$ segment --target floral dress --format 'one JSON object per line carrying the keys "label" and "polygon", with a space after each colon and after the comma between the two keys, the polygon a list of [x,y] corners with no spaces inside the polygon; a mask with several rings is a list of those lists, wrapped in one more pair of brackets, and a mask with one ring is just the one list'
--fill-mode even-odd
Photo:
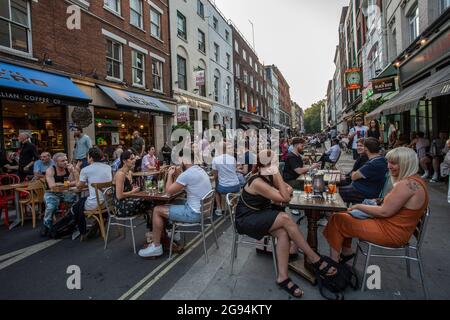
{"label": "floral dress", "polygon": [[[126,198],[118,200],[116,196],[116,191],[114,187],[114,205],[117,210],[117,217],[129,217],[141,214],[145,214],[152,208],[152,203],[141,199],[133,198]],[[130,181],[127,176],[125,179],[123,192],[130,192],[133,188]]]}

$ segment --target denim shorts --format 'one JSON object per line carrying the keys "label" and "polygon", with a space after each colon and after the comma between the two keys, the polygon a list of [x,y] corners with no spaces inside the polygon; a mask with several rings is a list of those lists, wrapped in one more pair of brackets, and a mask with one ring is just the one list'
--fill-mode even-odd
{"label": "denim shorts", "polygon": [[239,185],[228,187],[221,186],[220,184],[217,184],[217,188],[216,191],[221,194],[235,193],[239,193],[241,186]]}
{"label": "denim shorts", "polygon": [[169,208],[169,220],[171,221],[191,223],[196,223],[200,222],[200,213],[195,212],[188,204],[183,204],[185,205],[170,205]]}

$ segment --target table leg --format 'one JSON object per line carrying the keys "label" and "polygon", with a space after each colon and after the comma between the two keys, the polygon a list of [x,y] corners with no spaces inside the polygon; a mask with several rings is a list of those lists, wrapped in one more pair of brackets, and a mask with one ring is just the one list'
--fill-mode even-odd
{"label": "table leg", "polygon": [[[308,228],[307,241],[310,246],[314,251],[318,252],[317,229],[317,223],[320,217],[320,212],[315,210],[305,210],[305,214],[308,220]],[[313,284],[316,284],[316,280],[314,275],[314,271],[311,265],[307,261],[306,256],[288,264],[290,268],[304,278],[309,281]]]}
{"label": "table leg", "polygon": [[21,224],[21,218],[19,202],[20,198],[19,192],[16,189],[15,191],[15,202],[16,218],[13,222],[13,223],[10,224],[9,229],[10,230],[17,226],[17,225]]}

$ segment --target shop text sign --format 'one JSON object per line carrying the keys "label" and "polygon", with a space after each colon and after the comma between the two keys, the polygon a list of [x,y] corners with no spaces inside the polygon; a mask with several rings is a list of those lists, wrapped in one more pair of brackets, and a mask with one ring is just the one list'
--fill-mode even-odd
{"label": "shop text sign", "polygon": [[372,85],[374,94],[384,93],[396,91],[395,78],[391,77],[393,78],[389,78],[377,80],[372,81]]}
{"label": "shop text sign", "polygon": [[1,68],[3,69],[0,69],[0,79],[8,81],[12,81],[20,83],[21,82],[28,84],[31,84],[42,87],[48,87],[48,84],[44,81],[40,79],[28,78],[21,73],[6,69]]}
{"label": "shop text sign", "polygon": [[206,85],[205,84],[205,72],[204,70],[201,70],[194,72],[196,86],[198,87]]}
{"label": "shop text sign", "polygon": [[177,122],[181,123],[185,123],[185,122],[189,121],[189,110],[188,106],[184,105],[180,105],[182,106],[178,106],[177,118]]}
{"label": "shop text sign", "polygon": [[354,90],[361,89],[362,85],[360,84],[362,83],[361,78],[362,80],[361,73],[361,69],[359,68],[354,68],[346,70],[345,74],[346,84],[346,88],[349,90]]}
{"label": "shop text sign", "polygon": [[42,96],[29,94],[15,93],[0,91],[0,98],[12,100],[17,100],[30,102],[35,103],[41,103],[54,104],[59,105],[64,103],[60,100],[55,98],[44,97]]}

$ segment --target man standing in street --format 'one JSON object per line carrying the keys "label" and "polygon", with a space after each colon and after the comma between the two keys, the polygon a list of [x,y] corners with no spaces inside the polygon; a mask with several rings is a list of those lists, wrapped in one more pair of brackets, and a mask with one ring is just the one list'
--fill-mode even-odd
{"label": "man standing in street", "polygon": [[82,168],[86,167],[88,165],[87,156],[89,149],[92,148],[92,142],[89,136],[85,134],[83,134],[83,129],[80,127],[74,127],[75,146],[74,151],[74,155],[73,159],[78,163],[78,162],[82,162],[81,167]]}
{"label": "man standing in street", "polygon": [[27,176],[33,176],[33,170],[34,162],[39,159],[39,155],[35,146],[31,143],[30,139],[30,135],[27,133],[20,133],[18,138],[21,145],[21,148],[19,156],[19,168],[18,172],[21,181],[24,181]]}
{"label": "man standing in street", "polygon": [[132,147],[135,151],[136,150],[138,156],[141,157],[142,157],[143,154],[145,149],[145,142],[143,138],[141,137],[139,132],[137,131],[133,131]]}
{"label": "man standing in street", "polygon": [[362,118],[360,117],[356,117],[355,121],[355,125],[351,130],[350,128],[349,139],[354,141],[352,141],[353,160],[357,160],[359,156],[357,152],[357,141],[362,138],[367,138],[368,136],[368,131],[369,131],[367,126],[364,126],[364,122]]}

